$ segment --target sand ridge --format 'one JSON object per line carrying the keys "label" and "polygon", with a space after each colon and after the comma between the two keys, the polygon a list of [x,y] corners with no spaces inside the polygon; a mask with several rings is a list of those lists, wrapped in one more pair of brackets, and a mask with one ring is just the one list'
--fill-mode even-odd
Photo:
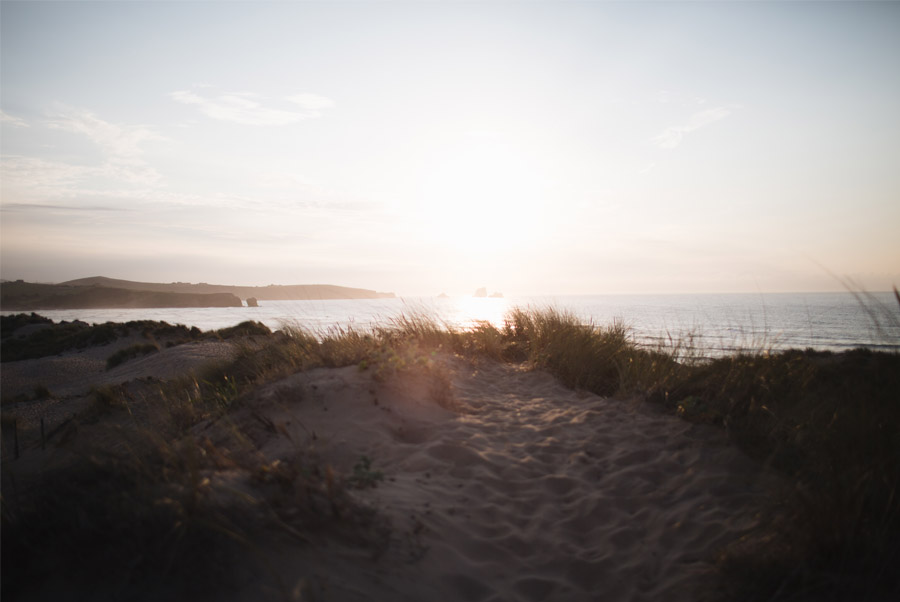
{"label": "sand ridge", "polygon": [[773,483],[756,465],[730,444],[722,430],[686,422],[639,403],[607,399],[567,389],[546,373],[488,360],[473,363],[449,357],[442,360],[452,388],[452,404],[439,405],[429,375],[399,372],[382,383],[355,367],[306,371],[263,387],[249,405],[279,426],[280,434],[256,442],[268,458],[286,457],[300,448],[313,451],[339,474],[350,474],[364,457],[386,480],[353,493],[390,522],[389,540],[378,554],[367,554],[352,545],[282,549],[272,563],[273,570],[305,600],[445,600],[449,601],[552,600],[695,600],[708,581],[715,551],[755,525],[755,514]]}
{"label": "sand ridge", "polygon": [[139,335],[125,336],[109,344],[68,351],[58,355],[4,363],[0,369],[0,388],[4,397],[14,397],[21,394],[30,394],[36,385],[44,386],[53,394],[50,399],[24,401],[5,404],[3,411],[34,425],[43,417],[51,424],[56,424],[87,407],[87,396],[93,388],[126,383],[141,379],[166,380],[198,370],[214,362],[223,362],[233,358],[236,351],[235,345],[226,341],[212,340],[188,342],[170,347],[161,346],[158,352],[133,359],[108,370],[106,366],[107,359],[115,352],[138,343],[146,343],[147,339]]}

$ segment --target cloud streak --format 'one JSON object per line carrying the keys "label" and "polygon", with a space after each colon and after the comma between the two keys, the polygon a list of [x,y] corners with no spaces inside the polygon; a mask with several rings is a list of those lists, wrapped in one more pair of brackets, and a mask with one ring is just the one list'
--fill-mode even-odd
{"label": "cloud streak", "polygon": [[33,203],[5,203],[0,208],[0,212],[15,212],[19,211],[30,212],[62,212],[66,213],[73,212],[84,212],[88,213],[99,212],[118,212],[127,211],[128,209],[120,207],[104,206],[83,206]]}
{"label": "cloud streak", "polygon": [[673,149],[680,145],[685,136],[699,129],[726,118],[731,114],[731,110],[725,107],[718,107],[694,113],[684,125],[673,126],[669,127],[653,139],[654,144],[658,147],[664,149]]}
{"label": "cloud streak", "polygon": [[334,102],[326,97],[309,93],[296,94],[283,99],[296,106],[290,110],[276,108],[264,105],[254,93],[230,93],[212,97],[205,97],[191,91],[181,90],[168,94],[172,99],[183,104],[197,106],[203,114],[213,119],[245,125],[266,126],[280,126],[293,124],[304,120],[321,118],[324,111],[333,107]]}
{"label": "cloud streak", "polygon": [[140,146],[143,142],[163,139],[149,128],[144,126],[123,126],[104,121],[89,111],[78,109],[69,109],[57,114],[47,122],[48,127],[83,134],[98,145],[110,159],[123,161],[137,159],[143,152]]}
{"label": "cloud streak", "polygon": [[27,128],[30,125],[25,121],[23,119],[12,116],[1,110],[0,111],[0,123],[8,124],[17,127]]}
{"label": "cloud streak", "polygon": [[139,125],[133,126],[120,125],[105,121],[88,111],[80,109],[66,109],[50,118],[45,124],[50,128],[84,135],[99,147],[104,156],[104,163],[98,171],[107,177],[137,185],[152,185],[160,179],[159,174],[144,161],[141,145],[145,142],[165,139],[148,127]]}

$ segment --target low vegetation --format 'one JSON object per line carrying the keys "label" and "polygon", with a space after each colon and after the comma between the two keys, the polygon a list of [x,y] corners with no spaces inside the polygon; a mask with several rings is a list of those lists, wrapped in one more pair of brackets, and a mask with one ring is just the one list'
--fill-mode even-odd
{"label": "low vegetation", "polygon": [[[245,578],[240,574],[220,575],[223,560],[253,550],[260,523],[304,541],[325,524],[347,526],[357,515],[347,487],[373,487],[384,476],[362,457],[351,475],[337,475],[305,455],[274,463],[257,452],[250,435],[229,419],[256,386],[303,369],[356,365],[377,380],[405,371],[420,371],[432,379],[435,400],[452,407],[452,385],[435,358],[440,353],[527,363],[555,374],[564,384],[606,396],[644,399],[688,420],[722,427],[748,454],[783,474],[792,485],[775,503],[766,525],[721,552],[723,597],[730,600],[883,600],[900,590],[896,567],[900,564],[900,354],[859,349],[847,352],[749,350],[713,359],[701,358],[692,340],[672,341],[654,350],[639,346],[621,322],[605,326],[584,324],[570,313],[554,309],[515,309],[500,328],[484,322],[469,330],[455,330],[420,314],[405,315],[369,332],[339,327],[320,334],[293,325],[275,333],[254,322],[204,335],[166,324],[184,338],[241,336],[240,351],[232,362],[211,367],[206,374],[135,392],[123,388],[95,392],[95,406],[113,418],[112,427],[76,420],[56,439],[72,450],[72,465],[26,491],[3,480],[3,564],[21,569],[50,547],[84,565],[72,568],[86,579],[97,576],[97,566],[120,568],[133,583],[151,575],[169,575],[176,582],[196,574],[212,582]],[[209,476],[220,468],[241,467],[250,473],[266,494],[252,498],[219,488]],[[39,575],[6,570],[4,593]],[[110,332],[142,328],[158,334],[159,323],[103,326]],[[71,336],[88,337],[80,326],[57,331],[46,343]],[[217,438],[194,426],[201,423],[224,425]],[[93,448],[106,440],[105,454]],[[4,362],[8,342],[4,323]],[[92,437],[75,437],[80,428]]]}
{"label": "low vegetation", "polygon": [[34,313],[9,315],[0,317],[0,336],[2,340],[0,347],[0,361],[4,362],[45,357],[94,346],[102,346],[132,335],[139,335],[151,343],[135,345],[132,351],[122,353],[109,367],[151,351],[149,345],[157,349],[163,340],[169,346],[205,339],[229,339],[254,335],[261,336],[272,336],[271,330],[260,322],[246,321],[231,327],[205,333],[195,327],[189,328],[181,324],[171,325],[166,322],[145,320],[120,323],[89,324],[79,321],[55,323]]}
{"label": "low vegetation", "polygon": [[603,395],[638,396],[660,404],[689,420],[719,425],[747,453],[784,474],[794,485],[774,503],[772,517],[766,527],[723,551],[720,561],[728,600],[883,600],[900,591],[900,580],[894,568],[900,559],[900,354],[858,349],[842,353],[792,350],[777,352],[761,349],[708,360],[693,355],[693,346],[677,342],[666,348],[651,350],[633,344],[620,324],[602,328],[580,324],[573,316],[553,310],[513,312],[503,334],[519,355],[556,374],[564,383]]}
{"label": "low vegetation", "polygon": [[[85,348],[91,346],[108,344],[121,336],[123,326],[110,323],[91,326],[82,322],[66,322],[54,323],[34,314],[30,316],[23,314],[0,317],[0,334],[2,341],[0,348],[0,361],[4,362],[43,357],[58,354],[68,350]],[[30,326],[33,328],[26,336],[15,336],[22,328]]]}
{"label": "low vegetation", "polygon": [[158,345],[150,343],[144,344],[136,344],[126,348],[121,349],[113,354],[107,359],[106,366],[108,370],[113,368],[131,359],[159,351]]}

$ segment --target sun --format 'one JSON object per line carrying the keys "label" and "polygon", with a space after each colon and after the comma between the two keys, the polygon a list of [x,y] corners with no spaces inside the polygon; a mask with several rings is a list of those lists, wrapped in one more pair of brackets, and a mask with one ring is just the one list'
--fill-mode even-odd
{"label": "sun", "polygon": [[470,254],[488,253],[525,244],[540,231],[543,211],[548,195],[548,187],[537,162],[519,147],[496,135],[484,134],[470,134],[445,147],[429,161],[420,175],[420,185],[416,194],[414,211],[418,217],[422,233],[432,241],[449,249]]}

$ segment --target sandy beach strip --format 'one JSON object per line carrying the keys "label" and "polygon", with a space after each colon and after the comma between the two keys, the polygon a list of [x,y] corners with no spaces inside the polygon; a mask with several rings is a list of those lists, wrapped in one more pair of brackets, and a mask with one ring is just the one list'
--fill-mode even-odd
{"label": "sandy beach strip", "polygon": [[383,552],[373,559],[353,545],[283,549],[272,561],[282,580],[321,600],[436,600],[459,601],[544,600],[696,600],[710,583],[716,550],[749,530],[772,482],[716,428],[691,424],[642,404],[611,400],[563,388],[550,374],[487,360],[472,364],[456,358],[445,358],[452,394],[448,409],[436,403],[430,379],[400,372],[381,384],[355,367],[306,371],[262,388],[249,406],[276,425],[278,433],[256,442],[268,458],[287,458],[299,448],[314,452],[339,474],[351,474],[364,457],[386,479],[355,494],[388,520],[391,531]]}
{"label": "sandy beach strip", "polygon": [[[372,485],[347,488],[356,503],[372,512],[377,529],[362,539],[325,537],[303,544],[259,534],[267,569],[238,588],[216,594],[218,600],[303,599],[343,602],[360,600],[525,601],[670,601],[702,599],[714,584],[713,564],[717,550],[750,530],[775,480],[728,442],[723,430],[686,422],[641,402],[609,399],[564,387],[551,375],[524,365],[438,354],[433,370],[400,370],[380,379],[356,366],[307,370],[253,389],[223,421],[195,425],[194,436],[216,442],[216,436],[240,430],[267,463],[312,459],[347,482],[360,475]],[[229,344],[212,341],[174,346],[107,371],[104,362],[112,349],[99,348],[54,357],[3,364],[3,386],[25,389],[40,381],[61,398],[3,408],[26,419],[70,411],[85,399],[89,386],[170,378],[232,356]],[[232,467],[209,475],[214,487],[253,494],[257,485],[249,471]]]}

